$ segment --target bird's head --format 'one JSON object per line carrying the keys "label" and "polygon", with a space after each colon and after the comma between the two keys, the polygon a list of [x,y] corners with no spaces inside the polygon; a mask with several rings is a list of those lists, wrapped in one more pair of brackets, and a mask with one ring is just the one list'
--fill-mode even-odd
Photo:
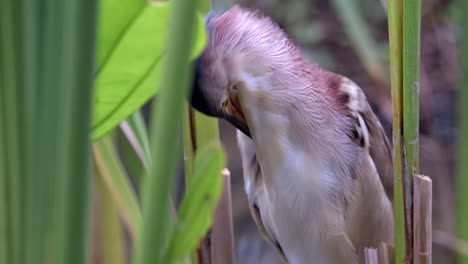
{"label": "bird's head", "polygon": [[[194,86],[191,101],[194,108],[208,115],[223,118],[229,121],[244,133],[250,136],[254,129],[252,125],[253,113],[262,111],[280,115],[298,110],[309,118],[317,115],[319,123],[326,119],[328,114],[339,108],[333,107],[331,103],[337,97],[330,94],[324,86],[337,86],[332,83],[341,81],[341,77],[336,78],[332,75],[307,62],[303,59],[297,46],[292,43],[281,28],[269,18],[257,13],[236,6],[221,14],[208,16],[207,21],[209,40],[205,50],[196,63]],[[319,115],[320,111],[324,113]]]}

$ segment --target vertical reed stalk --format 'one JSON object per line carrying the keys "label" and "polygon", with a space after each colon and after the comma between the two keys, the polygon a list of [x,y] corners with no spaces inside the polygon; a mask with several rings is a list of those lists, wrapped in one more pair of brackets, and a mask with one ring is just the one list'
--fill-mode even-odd
{"label": "vertical reed stalk", "polygon": [[410,1],[403,1],[403,97],[403,136],[405,160],[404,173],[405,196],[407,245],[407,260],[413,261],[414,255],[420,252],[414,252],[413,247],[413,235],[415,227],[413,227],[413,183],[414,175],[419,172],[419,82],[420,76],[419,72],[420,60],[420,30],[421,8],[421,0],[414,0]]}
{"label": "vertical reed stalk", "polygon": [[404,23],[403,32],[403,92],[404,90],[403,99],[404,109],[403,113],[404,127],[404,137],[408,169],[408,173],[412,176],[418,173],[419,169],[419,91],[420,89],[419,84],[420,76],[419,72],[420,60],[420,28],[421,6],[421,0],[412,0],[410,1],[404,1],[404,15],[403,19]]}
{"label": "vertical reed stalk", "polygon": [[165,61],[166,65],[162,80],[161,89],[156,106],[153,110],[151,137],[151,145],[153,161],[149,176],[143,188],[143,224],[140,229],[134,260],[135,264],[159,263],[162,253],[168,241],[168,235],[171,228],[170,215],[170,194],[173,188],[178,156],[180,150],[178,134],[182,127],[184,101],[188,93],[192,66],[189,60],[190,49],[194,34],[193,30],[197,1],[185,0],[174,0],[171,12],[169,40]]}
{"label": "vertical reed stalk", "polygon": [[403,134],[403,94],[403,82],[402,78],[403,68],[402,62],[403,34],[403,0],[390,0],[388,4],[389,33],[391,68],[391,79],[393,116],[393,145],[394,185],[394,206],[395,228],[395,263],[403,263],[406,255],[406,238],[404,186],[403,175],[404,177]]}
{"label": "vertical reed stalk", "polygon": [[393,128],[395,191],[394,197],[395,227],[395,263],[411,262],[413,257],[412,246],[413,242],[412,223],[413,212],[412,205],[412,175],[418,172],[419,164],[419,72],[420,46],[420,26],[421,0],[408,1],[398,0],[390,0],[388,4],[390,45],[393,116]]}
{"label": "vertical reed stalk", "polygon": [[8,212],[0,215],[2,232],[7,231],[8,242],[0,245],[8,253],[0,258],[8,263],[86,263],[86,249],[89,191],[89,140],[91,101],[93,75],[96,3],[92,0],[59,2],[50,0],[31,1],[27,0],[10,1],[0,1],[1,39],[0,61],[1,77],[1,107],[2,133],[1,144],[7,155],[0,155],[2,185],[6,190],[0,208]]}

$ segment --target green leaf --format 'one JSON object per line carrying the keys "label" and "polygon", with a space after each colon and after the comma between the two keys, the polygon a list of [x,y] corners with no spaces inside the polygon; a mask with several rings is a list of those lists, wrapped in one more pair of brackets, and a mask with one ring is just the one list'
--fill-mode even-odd
{"label": "green leaf", "polygon": [[148,0],[124,0],[120,1],[112,0],[101,0],[100,3],[100,22],[98,48],[98,62],[97,60],[98,69],[101,69],[103,64],[108,58],[118,43],[135,19],[148,4]]}
{"label": "green leaf", "polygon": [[221,194],[223,179],[220,172],[224,168],[225,160],[223,152],[217,143],[212,143],[207,145],[197,152],[195,159],[195,171],[191,179],[187,184],[187,189],[186,194],[182,202],[178,220],[172,234],[171,241],[166,253],[165,263],[173,263],[182,261],[195,247],[211,225],[214,212]]}
{"label": "green leaf", "polygon": [[[159,89],[162,62],[167,46],[168,20],[171,6],[168,2],[153,4],[145,1],[121,0],[104,0],[101,7],[102,11],[102,16],[100,32],[98,69],[96,75],[96,86],[94,114],[92,137],[96,139],[108,133],[150,99]],[[197,15],[196,32],[191,58],[195,58],[203,49],[206,43],[207,35],[202,15]]]}

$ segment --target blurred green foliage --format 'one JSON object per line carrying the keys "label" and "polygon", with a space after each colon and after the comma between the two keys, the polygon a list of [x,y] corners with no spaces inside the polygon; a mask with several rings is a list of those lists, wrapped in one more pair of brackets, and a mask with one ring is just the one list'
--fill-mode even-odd
{"label": "blurred green foliage", "polygon": [[[170,2],[166,2],[153,4],[145,0],[138,1],[124,0],[120,1],[108,0],[102,0],[100,22],[98,59],[96,77],[96,83],[93,131],[93,139],[99,138],[112,130],[155,95],[159,89],[162,67],[168,40]],[[198,15],[195,29],[196,37],[192,47],[192,59],[200,54],[206,42],[206,32],[202,16]]]}

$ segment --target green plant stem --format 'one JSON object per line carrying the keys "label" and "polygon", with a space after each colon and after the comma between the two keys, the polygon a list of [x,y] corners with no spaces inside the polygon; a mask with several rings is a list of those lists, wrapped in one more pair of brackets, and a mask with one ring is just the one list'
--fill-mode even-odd
{"label": "green plant stem", "polygon": [[102,252],[101,250],[102,264],[126,264],[126,252],[124,234],[116,205],[112,196],[102,178],[97,177],[95,182],[97,186],[99,199],[100,218],[101,244]]}
{"label": "green plant stem", "polygon": [[192,131],[192,125],[195,113],[191,106],[187,104],[186,109],[187,109],[184,113],[184,121],[183,125],[184,137],[184,168],[186,184],[190,179],[194,169],[193,165],[195,152],[194,154],[196,143],[196,139],[193,135],[194,131]]}
{"label": "green plant stem", "polygon": [[404,5],[403,8],[404,12],[403,43],[403,101],[404,109],[403,113],[404,127],[404,137],[408,170],[411,177],[419,172],[419,82],[420,76],[419,72],[420,60],[420,28],[421,6],[421,0],[413,0],[411,1],[403,1]]}
{"label": "green plant stem", "polygon": [[[463,82],[460,91],[459,114],[460,116],[458,154],[459,154],[458,165],[457,199],[457,216],[458,238],[463,241],[468,241],[468,192],[466,192],[466,188],[468,185],[468,15],[468,1],[460,0],[457,3],[463,11],[461,28],[463,29],[463,38],[461,47],[463,70]],[[468,256],[465,254],[458,254],[458,264],[468,264]]]}
{"label": "green plant stem", "polygon": [[405,167],[404,176],[405,194],[407,238],[412,238],[407,240],[407,258],[413,259],[413,243],[412,239],[413,229],[413,198],[413,175],[419,173],[419,89],[420,43],[421,0],[413,0],[411,1],[403,1],[403,96],[403,133],[405,154]]}
{"label": "green plant stem", "polygon": [[405,216],[405,188],[404,181],[403,128],[403,62],[402,54],[403,54],[403,0],[394,0],[388,2],[388,13],[389,25],[390,45],[391,77],[393,116],[393,149],[394,157],[393,161],[394,169],[394,207],[395,229],[395,263],[405,263],[407,246]]}
{"label": "green plant stem", "polygon": [[189,59],[192,41],[194,36],[193,31],[197,1],[185,0],[175,0],[171,11],[169,41],[168,45],[165,71],[163,75],[161,89],[157,105],[153,110],[151,136],[151,147],[153,158],[153,165],[150,169],[150,174],[143,187],[143,224],[139,230],[139,234],[134,261],[135,264],[159,263],[163,251],[168,242],[168,234],[171,229],[170,208],[170,194],[173,189],[176,172],[177,160],[180,151],[179,132],[182,126],[184,102],[188,95],[190,78],[192,67]]}
{"label": "green plant stem", "polygon": [[93,148],[97,171],[99,176],[105,184],[115,203],[120,215],[127,226],[132,238],[136,238],[137,228],[141,223],[141,214],[136,195],[124,170],[116,152],[113,141],[110,135],[108,135],[94,142]]}

